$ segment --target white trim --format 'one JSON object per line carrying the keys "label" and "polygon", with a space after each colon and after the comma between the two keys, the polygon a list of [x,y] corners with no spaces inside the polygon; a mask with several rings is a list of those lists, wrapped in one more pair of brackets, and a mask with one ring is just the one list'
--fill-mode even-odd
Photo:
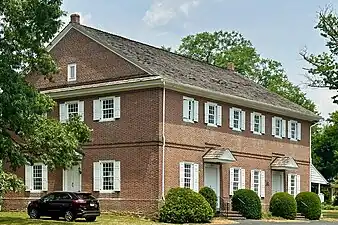
{"label": "white trim", "polygon": [[[232,114],[233,118],[230,118],[234,121],[234,113],[237,112],[239,113],[238,124],[239,127],[232,127],[232,130],[240,132],[242,132],[242,118],[243,120],[242,116],[243,118],[242,113],[242,109],[234,107],[231,108],[231,109],[233,113]],[[234,124],[234,122],[232,123]]]}
{"label": "white trim", "polygon": [[[75,63],[70,63],[69,65],[68,63],[67,70],[67,80],[68,82],[72,82],[77,80],[77,64]],[[71,74],[71,68],[74,67],[74,76],[72,79]]]}
{"label": "white trim", "polygon": [[[204,110],[208,112],[208,113],[203,116],[208,117],[204,119],[208,121],[207,126],[216,127],[218,127],[217,123],[218,117],[217,112],[217,108],[218,104],[213,102],[206,102],[205,107],[206,107],[208,108]],[[212,106],[214,107],[214,123],[210,123],[209,120],[209,107]]]}
{"label": "white trim", "polygon": [[283,127],[283,118],[279,117],[275,117],[271,118],[274,120],[275,129],[277,128],[276,121],[278,120],[280,121],[279,134],[278,136],[276,133],[276,131],[275,131],[273,136],[276,138],[281,139],[283,139],[283,129],[285,129],[285,127]]}
{"label": "white trim", "polygon": [[[182,117],[184,122],[193,123],[195,123],[194,118],[195,103],[195,99],[190,97],[183,96],[183,117]],[[188,105],[191,102],[192,105],[191,118],[187,118],[184,117],[184,113],[188,113],[188,117],[189,117],[189,111],[187,112],[185,112],[184,101],[188,101],[189,102]]]}
{"label": "white trim", "polygon": [[[100,160],[98,161],[100,164],[100,176],[101,181],[99,193],[114,193],[117,191],[113,190],[103,190],[103,180],[102,182],[103,176],[103,169],[102,171],[103,165],[101,164],[106,163],[113,163],[113,179],[115,175],[114,167],[115,165],[115,160]],[[115,185],[114,188],[115,190]]]}
{"label": "white trim", "polygon": [[[103,101],[106,100],[113,100],[114,103],[115,101],[115,97],[117,96],[109,96],[105,97],[99,98],[100,103],[101,119],[100,118],[99,122],[105,122],[114,121],[116,120],[114,116],[113,114],[113,118],[108,118],[104,119],[103,116]],[[115,113],[115,108],[113,108],[114,113],[113,111],[114,115]]]}
{"label": "white trim", "polygon": [[[287,135],[291,138],[288,138],[292,141],[293,141],[297,142],[298,140],[297,136],[298,134],[298,130],[297,132],[298,128],[298,121],[294,120],[289,120],[288,126],[289,125],[290,127],[288,128],[288,132],[291,132]],[[292,124],[295,124],[295,136],[296,137],[292,138],[291,133]]]}

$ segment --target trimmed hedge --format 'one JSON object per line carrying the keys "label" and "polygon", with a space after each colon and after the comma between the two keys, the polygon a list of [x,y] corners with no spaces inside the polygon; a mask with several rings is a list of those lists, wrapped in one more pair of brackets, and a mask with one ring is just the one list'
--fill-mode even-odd
{"label": "trimmed hedge", "polygon": [[261,201],[259,197],[254,191],[246,189],[240,189],[235,192],[232,198],[232,206],[233,210],[238,211],[245,217],[248,219],[261,219],[262,217],[262,208]]}
{"label": "trimmed hedge", "polygon": [[301,192],[303,193],[299,193],[296,197],[297,207],[297,211],[303,215],[305,216],[305,218],[312,220],[317,220],[320,218],[321,214],[321,203],[320,199],[318,195],[312,192]]}
{"label": "trimmed hedge", "polygon": [[171,188],[167,194],[164,206],[160,210],[160,221],[170,223],[203,223],[210,222],[214,214],[212,208],[202,195],[191,190],[186,188]]}
{"label": "trimmed hedge", "polygon": [[280,192],[273,195],[270,201],[270,205],[269,209],[272,214],[272,216],[282,217],[283,218],[292,220],[296,218],[297,210],[297,205],[296,201],[293,196],[285,192]]}
{"label": "trimmed hedge", "polygon": [[213,210],[214,214],[216,213],[217,200],[217,196],[215,192],[212,188],[208,187],[204,187],[200,189],[199,194],[201,194],[206,200],[210,205]]}

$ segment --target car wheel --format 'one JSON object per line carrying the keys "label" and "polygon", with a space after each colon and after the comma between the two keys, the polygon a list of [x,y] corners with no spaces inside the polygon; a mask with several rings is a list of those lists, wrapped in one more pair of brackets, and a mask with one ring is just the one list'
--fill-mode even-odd
{"label": "car wheel", "polygon": [[38,210],[34,208],[30,209],[29,215],[31,219],[39,219],[40,217]]}
{"label": "car wheel", "polygon": [[75,218],[74,214],[70,211],[66,211],[64,217],[67,222],[70,222],[75,220]]}
{"label": "car wheel", "polygon": [[87,217],[85,218],[87,222],[94,222],[96,219],[95,215],[94,217]]}

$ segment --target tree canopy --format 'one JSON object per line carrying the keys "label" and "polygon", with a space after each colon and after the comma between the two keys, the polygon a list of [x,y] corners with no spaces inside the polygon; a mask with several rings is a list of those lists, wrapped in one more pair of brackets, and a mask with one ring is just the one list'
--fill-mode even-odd
{"label": "tree canopy", "polygon": [[206,62],[217,66],[226,68],[229,63],[233,63],[237,72],[251,79],[255,82],[303,107],[316,113],[316,107],[313,101],[307,98],[305,93],[300,88],[289,81],[285,71],[280,62],[274,60],[261,57],[251,42],[243,37],[243,35],[234,31],[229,32],[225,31],[217,31],[215,32],[206,32],[198,33],[194,35],[190,35],[183,38],[179,47],[176,52],[179,54],[198,60]]}
{"label": "tree canopy", "polygon": [[[338,55],[338,19],[337,15],[332,9],[328,8],[321,11],[318,15],[319,20],[315,28],[325,40],[327,49],[327,51],[319,54],[309,54],[305,49],[301,54],[306,61],[310,64],[310,68],[305,68],[308,73],[308,77],[310,81],[310,86],[319,87],[325,87],[331,90],[338,90],[338,63],[337,59]],[[334,103],[338,103],[338,95],[334,95],[332,98]]]}
{"label": "tree canopy", "polygon": [[[62,124],[55,119],[47,118],[46,114],[50,113],[55,106],[55,102],[49,97],[40,93],[26,81],[29,74],[39,74],[49,80],[58,70],[56,64],[45,47],[58,30],[61,24],[60,18],[63,14],[61,7],[62,0],[51,1],[47,0],[5,0],[0,2],[0,123],[0,160],[5,164],[9,164],[13,169],[36,162],[42,162],[50,168],[63,167],[70,167],[82,152],[81,145],[89,141],[90,131],[88,127],[77,118],[73,118],[69,122]],[[8,191],[20,190],[23,184],[21,180],[8,170],[4,171],[0,166],[0,195]]]}

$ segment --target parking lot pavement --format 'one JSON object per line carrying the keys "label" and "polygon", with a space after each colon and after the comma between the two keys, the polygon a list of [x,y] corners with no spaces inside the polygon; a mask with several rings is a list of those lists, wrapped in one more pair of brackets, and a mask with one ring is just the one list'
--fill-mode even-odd
{"label": "parking lot pavement", "polygon": [[290,225],[300,225],[304,224],[315,225],[327,225],[338,224],[338,222],[337,221],[333,222],[323,221],[292,221],[288,222],[284,221],[280,222],[272,222],[262,221],[248,220],[245,220],[241,221],[237,221],[239,222],[238,225],[261,225],[259,224],[266,225],[281,225],[285,224]]}

